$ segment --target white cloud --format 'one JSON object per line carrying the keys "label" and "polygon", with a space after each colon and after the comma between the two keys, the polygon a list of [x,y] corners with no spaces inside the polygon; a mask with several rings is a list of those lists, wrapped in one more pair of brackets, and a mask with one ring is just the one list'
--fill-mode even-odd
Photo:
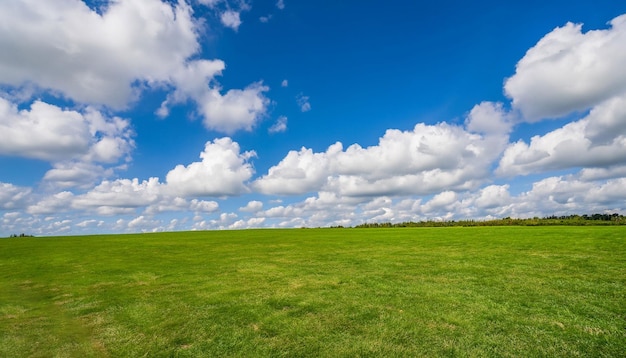
{"label": "white cloud", "polygon": [[223,25],[237,31],[242,22],[240,18],[240,13],[236,11],[231,10],[227,10],[221,14],[220,19]]}
{"label": "white cloud", "polygon": [[509,185],[491,185],[484,188],[479,191],[475,200],[474,203],[478,208],[487,209],[495,208],[500,207],[506,207],[511,201],[511,197],[509,191]]}
{"label": "white cloud", "polygon": [[[196,0],[200,3],[214,10],[218,15],[223,26],[230,28],[236,31],[242,23],[241,18],[241,12],[251,10],[250,2],[243,0]],[[261,22],[267,22],[273,16],[269,15],[260,18]]]}
{"label": "white cloud", "polygon": [[51,182],[56,188],[67,188],[78,187],[85,188],[91,186],[102,178],[111,176],[113,174],[113,170],[105,168],[99,165],[88,163],[72,161],[53,163],[53,168],[47,171],[43,177],[44,181]]}
{"label": "white cloud", "polygon": [[512,216],[519,217],[543,216],[549,214],[560,215],[583,214],[620,211],[624,212],[624,203],[626,199],[626,178],[621,178],[604,181],[586,182],[572,176],[562,177],[545,178],[535,183],[530,191],[520,194],[516,199]]}
{"label": "white cloud", "polygon": [[[196,198],[188,201],[185,197],[194,196],[221,196],[235,195],[248,191],[245,182],[253,175],[253,168],[247,161],[256,154],[252,152],[240,153],[239,145],[228,138],[222,138],[206,144],[205,150],[201,154],[202,161],[185,166],[179,165],[168,173],[166,183],[161,183],[157,177],[142,181],[136,178],[130,179],[105,180],[85,193],[77,194],[66,191],[47,196],[27,208],[28,213],[36,215],[77,211],[107,216],[135,214],[142,211],[144,216],[153,216],[164,212],[181,211],[190,211],[198,213],[213,213],[219,209],[219,204],[214,201],[201,200]],[[21,189],[9,184],[0,187],[0,197],[5,203],[6,208],[15,207],[11,203],[23,202],[25,197],[30,193],[30,189]],[[73,173],[69,167],[49,174],[58,176],[50,179],[60,183],[66,180],[74,180],[80,173],[80,168]]]}
{"label": "white cloud", "polygon": [[335,193],[321,192],[315,197],[310,197],[301,202],[285,206],[282,205],[270,208],[264,211],[257,212],[255,217],[266,219],[266,224],[271,222],[273,226],[284,227],[312,227],[335,226],[341,225],[348,226],[360,224],[364,222],[389,221],[393,218],[389,208],[391,200],[385,197],[375,198],[358,198],[338,197]]}
{"label": "white cloud", "polygon": [[[241,220],[235,213],[223,213],[213,220],[198,216],[191,225],[193,229],[228,229],[258,227],[293,227],[352,226],[367,222],[396,222],[430,220],[488,219],[506,217],[525,217],[604,212],[624,212],[623,203],[626,199],[626,179],[622,178],[591,182],[581,180],[576,176],[546,178],[534,183],[532,189],[515,196],[510,194],[508,185],[490,185],[475,191],[454,192],[444,191],[423,202],[420,198],[403,197],[396,199],[388,197],[356,198],[342,197],[330,192],[321,192],[300,202],[263,209],[261,202],[253,201],[239,209],[252,215]],[[63,201],[68,207],[72,197],[68,192],[65,199],[59,199],[55,206],[49,206],[47,211],[32,212],[39,215],[48,213],[56,215],[44,218],[29,217],[17,212],[6,213],[0,220],[0,229],[10,233],[28,228],[29,233],[59,233],[67,229],[72,222],[56,214],[61,213],[60,206]],[[131,219],[119,219],[111,226],[102,220],[88,219],[74,225],[81,228],[96,227],[100,230],[106,230],[108,225],[114,230],[149,231],[175,229],[190,229],[184,225],[186,220],[171,219],[169,224],[162,224],[162,220],[151,217],[158,212],[137,214],[133,211],[127,211],[123,214],[134,214]],[[216,206],[207,202],[208,213],[213,213]],[[160,202],[164,203],[171,199],[161,198]]]}
{"label": "white cloud", "polygon": [[595,204],[597,208],[592,212],[606,211],[610,211],[615,208],[624,210],[623,206],[626,201],[626,178],[616,178],[618,179],[609,180],[599,185],[591,185],[585,196],[585,204]]}
{"label": "white cloud", "polygon": [[265,218],[251,218],[247,220],[239,220],[229,226],[229,229],[245,229],[262,227],[265,221]]}
{"label": "white cloud", "polygon": [[507,80],[505,86],[506,93],[513,101],[513,106],[521,110],[527,120],[534,121],[547,117],[559,117],[575,111],[585,110],[609,98],[626,92],[626,52],[626,14],[612,20],[610,29],[582,32],[582,25],[569,23],[552,31],[546,35],[517,63],[515,75]]}
{"label": "white cloud", "polygon": [[170,73],[184,64],[185,60],[198,51],[196,26],[192,16],[192,9],[183,1],[173,5],[156,0],[135,1],[123,0],[111,2],[101,15],[88,8],[84,2],[76,0],[51,0],[43,2],[31,0],[8,0],[3,3],[4,11],[0,12],[0,49],[0,82],[15,86],[33,83],[44,89],[50,89],[82,103],[102,104],[115,108],[123,108],[138,95],[139,88],[132,84],[136,81],[151,83],[167,81]]}
{"label": "white cloud", "polygon": [[75,225],[78,227],[86,228],[89,227],[102,227],[105,223],[104,221],[100,220],[91,219],[89,220],[85,220]]}
{"label": "white cloud", "polygon": [[311,110],[311,105],[309,101],[310,100],[309,96],[304,96],[303,94],[299,94],[296,98],[297,103],[300,108],[301,112],[307,112]]}
{"label": "white cloud", "polygon": [[202,161],[193,163],[186,166],[178,165],[166,175],[166,179],[169,190],[183,196],[223,196],[238,195],[249,191],[245,184],[252,176],[255,170],[247,160],[256,155],[252,150],[241,154],[239,144],[226,137],[207,142],[204,150],[200,155]]}
{"label": "white cloud", "polygon": [[179,197],[172,197],[166,194],[165,186],[161,185],[157,193],[158,197],[155,201],[144,210],[144,214],[150,215],[154,215],[165,212],[179,211],[190,210],[190,203],[186,199]]}
{"label": "white cloud", "polygon": [[14,230],[17,225],[18,222],[22,220],[21,215],[22,217],[22,212],[8,212],[3,215],[2,214],[2,219],[0,220],[0,224],[1,222],[3,228],[10,230]]}
{"label": "white cloud", "polygon": [[82,113],[67,110],[39,101],[32,102],[30,109],[18,110],[18,106],[0,97],[0,155],[6,155],[46,160],[53,163],[53,168],[44,177],[45,181],[55,182],[61,187],[91,184],[103,176],[112,174],[111,170],[94,163],[115,164],[123,159],[130,160],[130,153],[134,147],[133,133],[129,121],[118,117],[108,117],[88,106]]}
{"label": "white cloud", "polygon": [[86,120],[80,113],[73,111],[65,111],[55,106],[38,101],[32,104],[30,111],[26,110],[18,111],[17,105],[0,98],[0,153],[4,155],[11,155],[52,161],[56,160],[71,159],[88,154],[91,134]]}
{"label": "white cloud", "polygon": [[626,92],[623,95],[614,97],[604,102],[599,104],[592,109],[586,118],[587,123],[584,135],[590,141],[592,146],[598,146],[615,144],[626,136]]}
{"label": "white cloud", "polygon": [[218,203],[214,201],[209,201],[203,200],[193,199],[190,203],[189,209],[196,212],[200,212],[209,213],[217,211],[219,207]]}
{"label": "white cloud", "polygon": [[225,67],[224,61],[218,60],[197,60],[191,62],[171,75],[172,82],[176,85],[176,89],[161,105],[157,113],[160,117],[166,117],[169,113],[169,107],[174,104],[183,103],[191,98],[197,104],[199,112],[203,117],[203,123],[206,128],[230,134],[238,130],[251,130],[254,126],[266,113],[270,101],[264,95],[270,88],[259,82],[253,83],[242,90],[233,88],[222,95],[220,86],[214,82],[214,77],[221,74]]}
{"label": "white cloud", "polygon": [[432,218],[433,217],[441,219],[446,219],[450,217],[450,213],[454,212],[458,208],[459,202],[459,198],[456,192],[448,191],[444,191],[432,197],[432,199],[421,206],[420,211],[427,216]]}
{"label": "white cloud", "polygon": [[266,113],[269,100],[262,94],[270,89],[260,83],[255,83],[247,87],[243,90],[236,89],[228,91],[225,95],[221,95],[219,91],[215,89],[207,92],[204,96],[205,100],[202,104],[201,110],[204,116],[204,124],[207,128],[217,130],[229,134],[241,129],[250,131],[253,127]]}
{"label": "white cloud", "polygon": [[401,197],[395,201],[388,197],[356,198],[342,197],[330,192],[321,192],[315,197],[310,197],[300,202],[272,207],[256,213],[254,217],[265,218],[267,224],[282,227],[311,227],[345,225],[352,226],[367,222],[395,222],[438,220],[461,220],[468,219],[483,220],[510,216],[524,218],[540,216],[606,212],[625,212],[623,204],[626,199],[626,178],[592,182],[582,181],[575,176],[546,178],[534,183],[532,189],[513,197],[509,191],[509,185],[489,185],[478,190],[460,191],[442,191],[423,203],[421,199]]}
{"label": "white cloud", "polygon": [[268,130],[269,133],[276,133],[285,132],[287,129],[287,120],[288,120],[286,116],[280,116],[277,120]]}
{"label": "white cloud", "polygon": [[585,118],[572,122],[544,135],[531,138],[530,145],[521,140],[512,144],[505,150],[496,173],[508,176],[579,167],[607,167],[626,164],[626,95],[619,97],[613,98],[596,106]]}
{"label": "white cloud", "polygon": [[33,190],[29,188],[16,186],[12,184],[0,182],[0,210],[11,210],[21,208],[25,205],[25,203],[32,191]]}
{"label": "white cloud", "polygon": [[276,7],[281,10],[283,10],[285,7],[284,0],[278,0],[276,3]]}
{"label": "white cloud", "polygon": [[169,94],[167,100],[162,103],[161,107],[156,113],[162,117],[166,117],[169,113],[169,105],[185,102],[188,98],[192,98],[197,101],[201,101],[203,96],[210,88],[212,82],[216,76],[221,75],[226,66],[224,62],[220,60],[195,60],[189,62],[184,66],[178,68],[171,72],[169,76],[175,87],[175,91]]}
{"label": "white cloud", "polygon": [[298,152],[291,150],[282,161],[269,169],[268,173],[255,181],[253,185],[258,191],[268,194],[299,194],[315,191],[329,191],[344,196],[363,196],[429,194],[447,189],[454,190],[463,190],[475,187],[487,177],[490,165],[500,154],[507,142],[505,135],[496,135],[484,136],[467,132],[463,128],[442,123],[435,125],[417,124],[412,131],[388,130],[376,146],[365,148],[355,144],[344,150],[341,142],[330,146],[326,152],[315,153],[310,149],[303,148]]}
{"label": "white cloud", "polygon": [[214,7],[218,4],[224,1],[225,0],[196,0],[200,3],[209,7]]}
{"label": "white cloud", "polygon": [[585,181],[591,181],[609,179],[621,177],[626,177],[626,165],[619,165],[606,168],[583,168],[579,174],[580,180]]}
{"label": "white cloud", "polygon": [[[267,210],[263,213],[266,217],[271,217],[269,218],[278,217],[284,217],[293,215],[294,208],[290,206],[288,207],[282,206],[278,206]],[[301,212],[297,212],[294,216],[301,216]]]}
{"label": "white cloud", "polygon": [[158,191],[159,196],[155,203],[148,206],[143,212],[145,215],[155,215],[166,212],[178,212],[191,211],[197,213],[211,213],[217,211],[219,208],[219,204],[214,201],[210,201],[194,199],[190,201],[180,197],[172,197],[169,193],[169,189],[164,185],[160,187],[159,192]]}
{"label": "white cloud", "polygon": [[472,132],[490,134],[508,134],[512,129],[513,122],[510,114],[503,109],[503,103],[483,102],[478,105],[475,105],[470,112],[466,120],[466,127],[468,131]]}
{"label": "white cloud", "polygon": [[289,84],[287,79],[284,79],[281,83],[281,87],[288,87]]}
{"label": "white cloud", "polygon": [[100,213],[107,215],[132,212],[134,209],[141,208],[157,203],[161,197],[162,189],[163,184],[159,183],[158,178],[150,178],[149,180],[140,182],[138,179],[120,179],[113,181],[104,181],[89,192],[74,197],[72,201],[72,207],[76,209],[85,210],[95,210]]}
{"label": "white cloud", "polygon": [[237,220],[238,216],[233,213],[221,213],[218,219],[211,220],[207,221],[205,220],[199,221],[194,223],[192,229],[194,230],[223,229],[229,229]]}
{"label": "white cloud", "polygon": [[323,187],[330,173],[328,156],[332,156],[338,151],[342,150],[341,144],[338,143],[328,148],[327,152],[321,153],[314,153],[311,149],[303,148],[298,152],[294,151],[290,151],[284,159],[276,165],[270,168],[267,174],[255,181],[253,185],[255,189],[262,193],[269,194],[280,194],[284,195],[299,194],[319,190]]}
{"label": "white cloud", "polygon": [[37,203],[28,207],[26,211],[30,214],[36,214],[41,215],[50,214],[54,214],[69,210],[71,208],[71,204],[74,197],[74,194],[68,191],[64,191],[52,195],[41,200]]}
{"label": "white cloud", "polygon": [[69,232],[71,229],[71,225],[73,221],[68,219],[64,219],[66,220],[61,220],[53,222],[52,222],[48,225],[47,229],[49,232],[53,232],[57,234],[60,234],[65,232]]}
{"label": "white cloud", "polygon": [[[226,67],[222,60],[191,59],[201,50],[198,41],[200,21],[194,19],[192,7],[182,0],[173,5],[159,0],[122,0],[110,2],[100,15],[78,0],[49,0],[44,4],[31,0],[7,0],[6,8],[11,10],[0,13],[0,43],[0,83],[13,86],[11,93],[22,87],[29,88],[34,85],[53,94],[70,98],[78,103],[103,105],[116,109],[126,108],[146,89],[165,89],[172,90],[156,113],[163,118],[169,114],[169,106],[192,99],[197,106],[207,128],[230,133],[241,129],[250,130],[258,119],[264,116],[269,100],[262,94],[270,89],[256,82],[243,89],[229,89],[224,95],[215,78]],[[228,10],[221,15],[226,25],[236,29],[240,25],[239,12]],[[106,139],[96,148],[103,161],[119,144]],[[250,7],[242,1],[238,7],[244,11]],[[205,5],[214,6],[216,1],[204,1]]]}
{"label": "white cloud", "polygon": [[153,232],[160,231],[161,222],[158,220],[154,220],[147,217],[141,215],[129,221],[127,225],[128,229],[132,231]]}
{"label": "white cloud", "polygon": [[259,201],[249,201],[245,207],[243,207],[239,208],[240,211],[245,212],[252,212],[252,213],[260,211],[263,207],[263,203]]}

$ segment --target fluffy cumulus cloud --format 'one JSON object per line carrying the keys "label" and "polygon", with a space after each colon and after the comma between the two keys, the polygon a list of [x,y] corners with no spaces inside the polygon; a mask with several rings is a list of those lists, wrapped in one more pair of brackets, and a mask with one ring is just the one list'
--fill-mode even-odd
{"label": "fluffy cumulus cloud", "polygon": [[156,114],[162,117],[169,115],[169,107],[178,103],[183,103],[189,99],[196,102],[206,128],[226,133],[232,133],[238,130],[251,130],[258,121],[263,118],[267,111],[269,100],[264,94],[270,89],[260,82],[251,84],[244,89],[232,89],[223,94],[220,87],[214,83],[214,77],[221,74],[225,67],[225,62],[218,60],[195,60],[172,74],[172,81],[175,85],[175,89],[161,105]]}
{"label": "fluffy cumulus cloud", "polygon": [[626,183],[624,178],[595,181],[586,181],[577,175],[544,178],[535,183],[530,190],[512,196],[509,184],[499,185],[488,185],[476,190],[458,192],[446,190],[438,193],[425,200],[423,196],[415,196],[392,198],[387,196],[369,197],[342,197],[330,192],[321,192],[314,196],[293,204],[276,206],[260,211],[253,212],[250,217],[241,220],[248,220],[252,218],[264,219],[264,224],[279,227],[354,226],[362,223],[385,222],[399,223],[408,221],[477,219],[484,220],[509,216],[523,218],[551,215],[568,215],[595,212],[623,212],[623,204],[626,199]]}
{"label": "fluffy cumulus cloud", "polygon": [[42,88],[51,89],[82,103],[103,104],[116,108],[122,108],[135,99],[138,89],[132,85],[135,81],[152,82],[167,81],[171,72],[181,66],[187,58],[197,52],[199,48],[191,7],[183,1],[173,5],[157,0],[134,1],[124,0],[109,3],[101,15],[79,0],[54,0],[42,2],[30,0],[7,0],[3,5],[4,11],[0,12],[0,49],[0,82],[15,86],[31,82]]}
{"label": "fluffy cumulus cloud", "polygon": [[[200,50],[198,39],[201,24],[193,16],[193,8],[183,0],[172,4],[158,0],[133,1],[123,0],[110,2],[100,14],[79,0],[51,0],[44,3],[28,0],[9,0],[3,6],[7,9],[0,14],[0,49],[0,83],[17,88],[38,88],[83,104],[104,105],[114,109],[128,108],[146,88],[171,88],[173,92],[157,112],[162,116],[167,116],[170,105],[191,99],[196,103],[207,128],[230,133],[240,129],[250,129],[265,113],[268,101],[263,94],[269,88],[255,83],[242,90],[233,88],[224,94],[214,78],[225,68],[221,60],[192,59]],[[227,25],[234,28],[239,27],[238,12],[228,11],[221,16]],[[207,2],[208,6],[218,2]]]}
{"label": "fluffy cumulus cloud", "polygon": [[509,185],[490,185],[480,190],[478,194],[475,199],[474,204],[477,208],[488,209],[506,207],[511,201],[511,197],[509,191]]}
{"label": "fluffy cumulus cloud", "polygon": [[252,219],[244,220],[239,220],[235,222],[228,227],[230,229],[240,229],[255,228],[262,227],[266,219],[262,218],[250,218]]}
{"label": "fluffy cumulus cloud", "polygon": [[626,177],[626,165],[617,165],[612,167],[604,168],[584,168],[579,172],[579,176],[581,180],[586,181],[592,181],[610,179],[620,177]]}
{"label": "fluffy cumulus cloud", "polygon": [[189,200],[185,197],[204,196],[221,197],[231,195],[237,195],[247,191],[246,182],[253,174],[253,169],[247,160],[256,154],[252,152],[240,153],[239,145],[228,138],[222,138],[207,143],[205,149],[200,155],[203,160],[186,166],[180,165],[171,170],[167,175],[165,184],[155,177],[140,182],[138,178],[130,179],[105,180],[86,193],[75,195],[70,192],[63,192],[43,199],[29,208],[29,213],[42,214],[62,210],[75,210],[92,211],[102,215],[111,215],[126,214],[145,210],[146,214],[152,215],[168,211],[178,211],[187,210],[208,213],[216,211],[219,207],[217,202],[196,199]]}
{"label": "fluffy cumulus cloud", "polygon": [[136,231],[140,230],[145,232],[150,231],[158,231],[155,229],[159,226],[160,222],[156,220],[151,219],[142,215],[129,221],[127,225],[130,230]]}
{"label": "fluffy cumulus cloud", "polygon": [[508,134],[512,129],[514,122],[512,114],[506,111],[502,103],[482,102],[472,108],[467,117],[466,122],[466,127],[468,131],[476,133],[483,133],[489,135],[497,135]]}
{"label": "fluffy cumulus cloud", "polygon": [[338,143],[328,148],[327,152],[319,153],[314,153],[311,149],[303,148],[299,151],[290,151],[284,159],[279,163],[269,169],[268,173],[261,178],[257,179],[253,184],[254,188],[258,191],[265,194],[280,194],[284,195],[297,194],[320,190],[326,181],[330,172],[328,157],[334,155],[342,150],[342,144]]}
{"label": "fluffy cumulus cloud", "polygon": [[542,136],[534,136],[529,143],[519,141],[510,145],[505,151],[496,173],[509,176],[570,168],[581,167],[593,168],[598,167],[608,168],[626,163],[626,95],[608,100],[593,108],[589,114],[584,118],[567,124]]}
{"label": "fluffy cumulus cloud", "polygon": [[43,180],[58,188],[66,189],[73,188],[89,188],[100,179],[104,177],[110,177],[114,171],[112,168],[105,168],[102,166],[90,163],[71,161],[62,161],[64,162],[54,163],[52,168],[45,173]]}
{"label": "fluffy cumulus cloud", "polygon": [[263,207],[263,203],[260,201],[259,201],[253,200],[255,201],[251,201],[244,207],[242,207],[238,210],[245,212],[256,212],[260,211]]}
{"label": "fluffy cumulus cloud", "polygon": [[626,178],[620,178],[603,181],[585,181],[576,176],[558,176],[545,178],[535,183],[530,191],[521,194],[517,197],[512,210],[514,216],[540,216],[550,213],[561,215],[615,211],[623,211],[623,204],[626,199]]}
{"label": "fluffy cumulus cloud", "polygon": [[30,188],[19,187],[9,183],[4,183],[0,182],[0,209],[4,210],[19,209],[23,208],[28,198],[32,191]]}
{"label": "fluffy cumulus cloud", "polygon": [[31,110],[18,111],[17,106],[1,98],[0,99],[0,154],[27,157],[46,160],[55,160],[70,159],[78,155],[86,155],[89,150],[89,133],[87,123],[81,114],[71,111],[64,111],[57,107],[40,102],[36,102],[31,106]]}
{"label": "fluffy cumulus cloud", "polygon": [[[195,230],[221,229],[245,228],[241,224],[244,222],[237,223],[239,220],[237,215],[233,213],[221,213],[218,218],[209,220],[198,220],[193,224],[192,229]],[[258,219],[251,219],[248,221],[252,222],[259,221]],[[233,225],[237,225],[237,227],[233,227]]]}
{"label": "fluffy cumulus cloud", "polygon": [[237,31],[242,22],[240,18],[240,13],[236,11],[231,10],[227,10],[221,14],[220,19],[223,25]]}
{"label": "fluffy cumulus cloud", "polygon": [[91,185],[99,179],[112,174],[111,167],[130,160],[130,153],[134,147],[133,132],[129,121],[118,117],[109,117],[90,107],[80,112],[66,109],[40,101],[33,102],[28,109],[19,110],[16,104],[0,97],[0,155],[38,159],[51,162],[53,167],[44,175],[44,180],[60,187],[69,187]]}
{"label": "fluffy cumulus cloud", "polygon": [[210,86],[216,76],[221,75],[226,66],[224,62],[220,60],[194,60],[176,69],[170,73],[169,77],[174,87],[174,91],[168,95],[167,99],[162,103],[161,107],[157,110],[157,114],[162,117],[169,115],[169,107],[173,104],[180,103],[192,98],[199,101],[204,93],[210,90]]}
{"label": "fluffy cumulus cloud", "polygon": [[[248,160],[255,155],[253,151],[240,153],[239,145],[228,138],[221,138],[207,144],[200,156],[203,160],[186,166],[180,165],[171,170],[167,175],[165,184],[155,177],[140,182],[137,178],[129,179],[105,180],[87,192],[77,195],[67,191],[46,197],[27,208],[30,214],[44,214],[62,211],[74,210],[93,211],[103,215],[125,214],[145,209],[148,214],[155,214],[167,211],[177,211],[186,210],[209,213],[217,210],[219,206],[217,202],[196,199],[188,200],[184,197],[203,196],[213,196],[220,197],[240,194],[248,190],[245,183],[252,175],[254,171]],[[30,194],[30,189],[21,189],[6,183],[3,193],[7,202],[16,202],[25,195]]]}
{"label": "fluffy cumulus cloud", "polygon": [[195,199],[191,200],[189,208],[195,212],[202,212],[209,213],[217,211],[219,207],[218,203],[214,201],[210,201]]}
{"label": "fluffy cumulus cloud", "polygon": [[207,128],[217,130],[229,134],[241,129],[250,131],[257,122],[265,115],[269,101],[264,95],[270,88],[260,83],[254,83],[242,90],[236,89],[230,90],[223,95],[216,89],[209,90],[201,96],[206,100],[201,103],[200,109],[204,116],[204,123]]}
{"label": "fluffy cumulus cloud", "polygon": [[132,132],[128,121],[117,117],[109,118],[94,109],[89,108],[83,113],[65,109],[39,101],[35,101],[28,110],[18,110],[17,105],[0,97],[0,154],[39,159],[50,161],[77,160],[96,162],[112,163],[129,154],[134,144],[132,138]]}
{"label": "fluffy cumulus cloud", "polygon": [[511,144],[506,149],[495,173],[506,176],[522,175],[549,171],[582,168],[581,176],[607,178],[622,175],[626,159],[626,69],[623,65],[626,60],[626,14],[611,20],[609,28],[582,32],[582,25],[569,23],[552,31],[545,36],[519,61],[515,75],[506,81],[505,91],[512,99],[513,106],[521,111],[523,120],[531,122],[545,118],[564,116],[573,112],[586,113],[582,118],[570,122],[548,133],[532,137],[529,142],[521,140]]}
{"label": "fluffy cumulus cloud", "polygon": [[[181,212],[191,212],[201,219],[205,215],[210,215],[220,210],[217,201],[198,199],[203,196],[222,197],[241,194],[248,191],[246,184],[254,172],[248,160],[256,154],[252,152],[241,152],[238,144],[226,137],[206,143],[205,149],[201,154],[202,161],[176,167],[169,172],[164,183],[155,177],[141,181],[137,178],[129,179],[104,180],[94,187],[82,193],[67,191],[42,196],[33,194],[31,188],[25,188],[6,183],[0,183],[0,210],[16,210],[23,209],[31,217],[19,216],[20,220],[31,220],[32,232],[60,233],[57,229],[53,231],[39,222],[43,216],[50,215],[52,219],[62,222],[68,218],[95,215],[101,217],[123,217],[135,215],[134,220],[118,219],[110,229],[128,231],[150,231],[150,224],[156,230],[174,230],[184,229],[185,220],[177,220],[166,223],[157,217],[164,213]],[[236,221],[228,214],[220,221],[213,220],[205,221],[203,228],[227,228]],[[72,225],[78,229],[104,228],[107,224],[95,219],[83,219]],[[252,201],[242,210],[252,212],[260,211],[264,205],[260,202]],[[244,222],[261,224],[264,220],[254,219]],[[3,228],[9,228],[8,222]]]}
{"label": "fluffy cumulus cloud", "polygon": [[515,75],[507,80],[505,86],[506,94],[511,98],[515,107],[521,110],[527,120],[534,121],[549,117],[559,117],[575,111],[582,111],[606,99],[626,92],[626,69],[623,65],[626,61],[626,14],[612,20],[608,29],[582,32],[582,24],[569,23],[552,31],[546,35],[518,62]]}
{"label": "fluffy cumulus cloud", "polygon": [[[142,217],[154,220],[160,214],[170,212],[179,212],[190,211],[202,214],[208,214],[218,211],[220,205],[216,202],[195,199],[189,200],[178,197],[169,196],[161,187],[155,187],[154,183],[159,184],[153,179],[139,183],[137,180],[129,180],[123,179],[113,182],[104,182],[93,190],[81,195],[75,195],[69,192],[63,192],[44,198],[35,204],[28,207],[26,212],[37,217],[44,215],[59,215],[76,216],[78,211],[83,215],[91,215],[95,214],[101,217],[123,216],[141,213]],[[76,225],[82,228],[91,227],[93,223],[97,222],[99,227],[103,226],[105,221],[92,219],[83,221],[83,225]],[[107,187],[114,187],[117,192],[106,192]]]}
{"label": "fluffy cumulus cloud", "polygon": [[72,199],[72,207],[76,209],[85,210],[94,210],[100,214],[107,215],[123,214],[132,212],[137,208],[142,208],[155,203],[160,199],[161,193],[161,185],[156,177],[148,180],[140,182],[136,179],[131,180],[127,179],[120,179],[113,181],[104,181],[94,188],[85,194],[79,195]]}
{"label": "fluffy cumulus cloud", "polygon": [[74,197],[74,194],[68,191],[64,191],[49,196],[44,198],[40,200],[34,204],[29,206],[26,211],[30,214],[41,215],[46,215],[58,213],[70,210],[72,201]]}
{"label": "fluffy cumulus cloud", "polygon": [[205,149],[200,155],[202,161],[192,163],[186,166],[180,165],[176,167],[167,174],[166,179],[168,187],[171,191],[183,196],[221,196],[238,195],[248,191],[246,183],[255,172],[248,160],[256,155],[254,151],[240,152],[239,144],[226,137],[206,143]]}
{"label": "fluffy cumulus cloud", "polygon": [[490,165],[497,157],[506,143],[506,135],[483,135],[469,132],[461,127],[442,123],[435,125],[417,124],[412,131],[388,130],[380,140],[378,145],[364,148],[356,143],[344,150],[340,142],[329,147],[325,152],[315,153],[310,149],[303,148],[299,151],[291,151],[281,162],[269,169],[268,173],[254,182],[254,187],[261,192],[269,194],[299,194],[315,191],[329,191],[344,196],[368,196],[391,195],[428,194],[447,188],[462,190],[474,188],[486,177]]}

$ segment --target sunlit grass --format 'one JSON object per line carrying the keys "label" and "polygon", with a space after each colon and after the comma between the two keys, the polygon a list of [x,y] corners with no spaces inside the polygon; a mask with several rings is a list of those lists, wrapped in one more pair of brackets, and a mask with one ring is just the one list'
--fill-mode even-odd
{"label": "sunlit grass", "polygon": [[257,230],[53,238],[25,238],[0,240],[0,357],[239,356],[316,356],[339,357],[368,356],[590,356],[621,357],[626,351],[626,229],[619,227],[499,227],[491,228],[346,229]]}

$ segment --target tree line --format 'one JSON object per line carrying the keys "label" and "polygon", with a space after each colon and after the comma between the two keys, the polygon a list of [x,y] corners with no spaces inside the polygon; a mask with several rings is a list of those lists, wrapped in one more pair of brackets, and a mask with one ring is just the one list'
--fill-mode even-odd
{"label": "tree line", "polygon": [[12,238],[23,237],[21,238],[26,237],[33,237],[33,235],[30,235],[22,233],[18,235],[16,234],[12,234],[8,237]]}
{"label": "tree line", "polygon": [[388,222],[380,223],[365,223],[355,226],[355,228],[384,228],[407,227],[462,227],[485,226],[552,226],[563,225],[580,226],[603,225],[626,225],[626,216],[615,213],[611,214],[604,214],[555,216],[555,215],[543,217],[525,218],[524,219],[507,217],[499,219],[483,220],[461,220],[437,221],[431,220],[415,222],[411,221],[407,222],[395,223]]}

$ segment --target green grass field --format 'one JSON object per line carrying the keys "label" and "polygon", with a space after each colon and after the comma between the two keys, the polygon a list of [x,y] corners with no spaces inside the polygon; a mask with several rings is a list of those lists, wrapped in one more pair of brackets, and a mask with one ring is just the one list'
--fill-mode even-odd
{"label": "green grass field", "polygon": [[0,357],[153,357],[166,356],[189,357],[207,356],[270,357],[440,356],[567,357],[626,357],[626,227],[492,227],[480,228],[310,229],[225,231],[52,238],[24,238],[0,240]]}

